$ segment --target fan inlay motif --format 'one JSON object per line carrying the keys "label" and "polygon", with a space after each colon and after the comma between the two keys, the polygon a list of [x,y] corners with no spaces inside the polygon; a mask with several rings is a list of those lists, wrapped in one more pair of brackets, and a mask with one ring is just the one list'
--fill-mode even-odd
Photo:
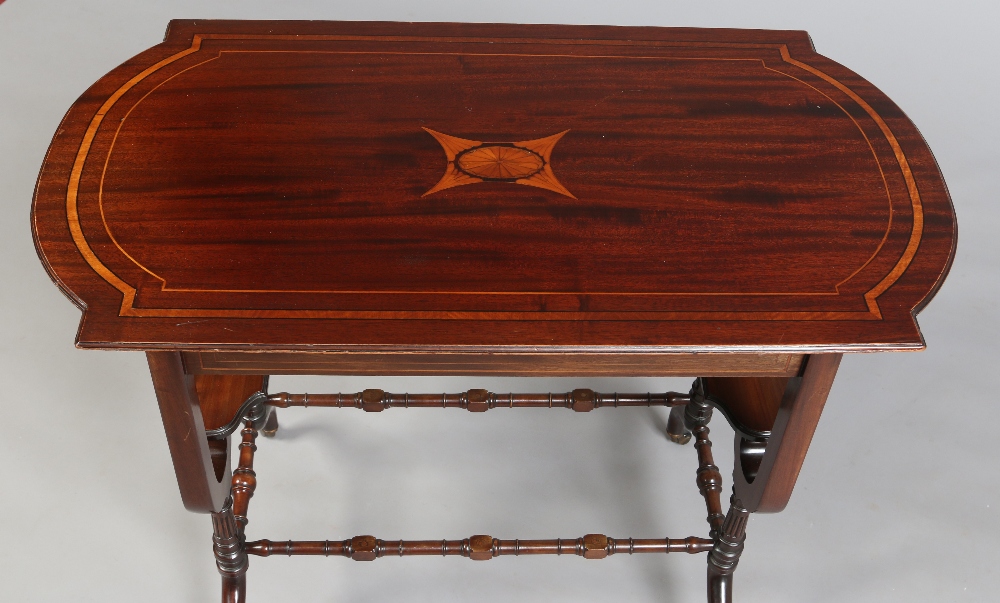
{"label": "fan inlay motif", "polygon": [[424,196],[452,187],[481,182],[508,182],[546,189],[575,199],[576,197],[558,182],[551,168],[550,157],[555,145],[569,130],[545,138],[518,142],[484,142],[464,139],[444,134],[427,128],[423,128],[441,144],[447,159],[446,173],[436,185],[426,192]]}

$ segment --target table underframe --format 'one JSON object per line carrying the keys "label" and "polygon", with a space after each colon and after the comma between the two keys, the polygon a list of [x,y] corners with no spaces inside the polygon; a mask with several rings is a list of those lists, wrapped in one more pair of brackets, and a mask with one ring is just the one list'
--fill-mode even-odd
{"label": "table underframe", "polygon": [[[218,354],[156,350],[147,356],[184,507],[212,517],[217,565],[222,576],[222,600],[231,603],[246,601],[247,555],[269,556],[273,554],[344,556],[363,562],[390,555],[458,555],[481,561],[500,555],[576,554],[592,560],[623,553],[708,553],[707,587],[709,603],[729,603],[732,599],[732,577],[742,551],[748,514],[780,512],[787,504],[841,360],[841,354],[784,355],[706,354],[641,356],[552,355],[529,374],[536,377],[540,365],[548,376],[632,375],[697,377],[689,393],[641,394],[603,394],[584,389],[558,394],[497,394],[481,389],[455,394],[394,394],[372,389],[350,394],[267,394],[268,374],[405,374],[443,375],[470,374],[522,374],[518,358],[463,356],[460,364],[451,356],[368,356],[375,368],[363,369],[365,358],[290,352],[271,354],[228,352],[220,363]],[[247,543],[244,534],[250,497],[257,485],[253,465],[257,434],[272,435],[278,428],[276,408],[291,406],[355,408],[372,413],[395,408],[462,408],[477,413],[500,407],[546,407],[588,412],[600,408],[626,406],[671,406],[666,435],[679,444],[693,437],[698,455],[697,485],[706,502],[709,538],[615,538],[593,533],[579,538],[543,540],[504,540],[481,534],[460,540],[388,541],[365,535],[337,541],[258,541]],[[719,410],[735,430],[733,485],[728,514],[721,513],[722,478],[714,463],[708,425],[714,410]],[[242,426],[237,465],[233,470],[229,439]],[[244,395],[249,382],[257,389],[248,397]]]}

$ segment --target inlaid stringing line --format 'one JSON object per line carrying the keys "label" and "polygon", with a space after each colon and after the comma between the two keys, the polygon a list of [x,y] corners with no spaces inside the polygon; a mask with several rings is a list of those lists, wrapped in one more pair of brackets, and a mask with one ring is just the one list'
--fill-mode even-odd
{"label": "inlaid stringing line", "polygon": [[[88,264],[104,278],[123,293],[121,316],[149,315],[192,316],[207,314],[209,310],[153,309],[134,308],[136,289],[115,276],[95,255],[83,238],[76,207],[76,195],[78,191],[80,175],[94,137],[104,117],[115,103],[131,88],[157,70],[199,49],[202,39],[225,38],[220,34],[196,34],[193,38],[191,47],[163,60],[134,77],[115,92],[102,107],[88,129],[74,164],[67,196],[68,215],[74,242]],[[903,275],[916,252],[919,245],[923,224],[922,208],[918,190],[905,156],[891,131],[885,123],[863,99],[839,81],[813,67],[791,58],[786,45],[720,44],[707,44],[707,46],[743,48],[758,47],[777,48],[785,62],[800,67],[822,78],[850,96],[873,118],[886,136],[895,153],[911,196],[914,209],[914,224],[909,243],[902,257],[891,272],[873,289],[864,296],[869,303],[870,312],[863,314],[879,313],[876,298]],[[241,39],[265,39],[270,36],[242,36]],[[619,55],[606,55],[610,58],[644,58]],[[719,58],[716,60],[760,60],[758,59]],[[234,312],[223,310],[221,315],[230,316]],[[585,58],[584,55],[556,55],[561,56]],[[679,57],[651,57],[658,59],[678,59]],[[698,44],[678,44],[677,46],[698,46]],[[527,56],[520,53],[511,53],[516,56]],[[643,43],[652,47],[656,44]]]}

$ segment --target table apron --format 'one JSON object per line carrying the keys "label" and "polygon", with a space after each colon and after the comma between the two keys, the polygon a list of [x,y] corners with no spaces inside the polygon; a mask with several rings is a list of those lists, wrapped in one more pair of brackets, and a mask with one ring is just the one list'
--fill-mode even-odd
{"label": "table apron", "polygon": [[798,375],[804,358],[803,354],[695,353],[660,354],[656,353],[520,353],[327,352],[254,352],[232,351],[186,351],[181,353],[188,374],[268,375],[295,374],[322,375],[380,375],[493,376],[616,376],[668,377],[673,376],[756,376],[789,377]]}

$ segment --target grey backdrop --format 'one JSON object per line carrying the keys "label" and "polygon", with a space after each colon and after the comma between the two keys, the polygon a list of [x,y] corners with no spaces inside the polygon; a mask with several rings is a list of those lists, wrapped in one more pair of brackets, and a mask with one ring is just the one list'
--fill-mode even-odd
{"label": "grey backdrop", "polygon": [[[927,352],[847,356],[787,511],[753,518],[735,584],[738,601],[994,601],[997,580],[1000,476],[996,452],[997,293],[998,209],[998,8],[995,2],[864,1],[814,2],[517,1],[351,2],[178,2],[10,0],[0,6],[0,293],[4,390],[0,421],[0,601],[213,601],[219,584],[211,558],[209,518],[182,510],[142,354],[74,350],[72,344],[80,313],[50,283],[35,255],[28,225],[32,188],[47,145],[65,110],[89,85],[119,63],[161,40],[169,18],[219,18],[432,20],[807,29],[820,52],[859,72],[892,97],[923,131],[950,185],[960,223],[958,254],[948,282],[919,319],[929,346]],[[669,444],[659,435],[664,415],[640,409],[589,413],[497,410],[482,416],[446,411],[367,413],[327,410],[282,413],[283,432],[259,446],[259,490],[251,505],[250,537],[341,538],[368,532],[386,538],[464,537],[478,532],[503,537],[573,537],[589,532],[639,536],[703,534],[703,512],[694,483],[694,451]],[[359,564],[343,559],[251,559],[250,601],[633,601],[701,601],[705,557],[678,556],[590,561],[574,557],[496,560],[483,564],[460,559],[406,558]],[[318,379],[274,378],[272,390],[353,391],[367,386],[440,392],[477,386],[524,391],[581,386],[638,390],[688,387],[684,380]],[[720,419],[714,425],[717,455],[728,477],[731,433]]]}

